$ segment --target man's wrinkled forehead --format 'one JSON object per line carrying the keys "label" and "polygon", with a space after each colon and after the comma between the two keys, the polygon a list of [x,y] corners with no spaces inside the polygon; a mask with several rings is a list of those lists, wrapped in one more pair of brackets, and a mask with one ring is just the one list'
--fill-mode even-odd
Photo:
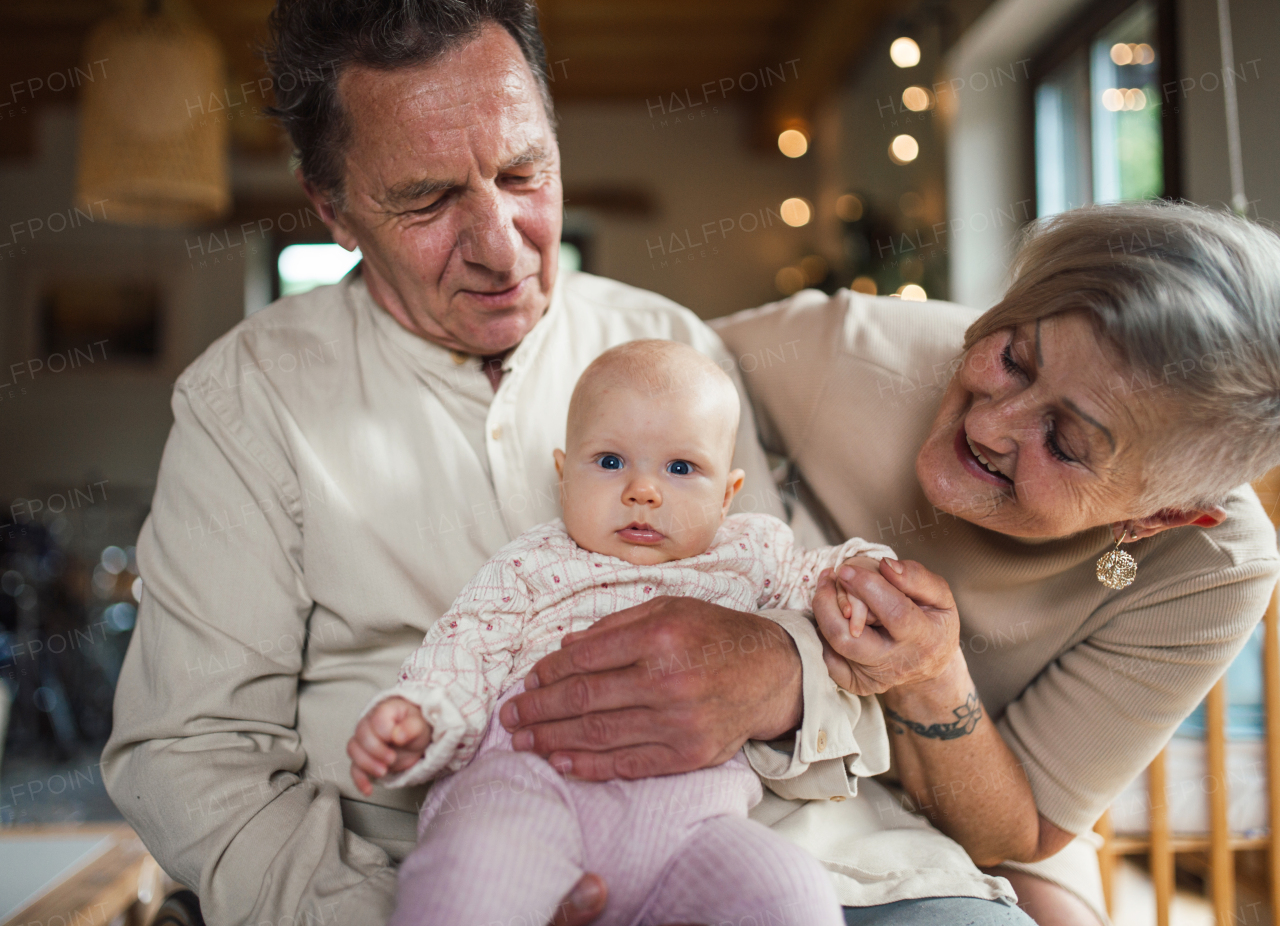
{"label": "man's wrinkled forehead", "polygon": [[[352,132],[352,142],[360,149],[405,156],[451,159],[470,152],[480,142],[501,161],[545,140],[548,128],[539,88],[514,42],[500,29],[501,37],[485,33],[430,63],[383,70],[355,64],[344,69],[339,79],[339,95]],[[504,37],[510,48],[501,45]]]}

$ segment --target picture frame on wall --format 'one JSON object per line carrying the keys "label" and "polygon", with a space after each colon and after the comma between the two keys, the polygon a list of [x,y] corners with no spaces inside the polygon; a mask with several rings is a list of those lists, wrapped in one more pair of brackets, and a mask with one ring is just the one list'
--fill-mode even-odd
{"label": "picture frame on wall", "polygon": [[46,356],[65,355],[75,356],[76,351],[88,351],[96,357],[95,362],[148,366],[159,364],[162,354],[164,307],[164,289],[157,279],[90,276],[46,279],[40,287],[37,297],[37,335],[40,352]]}

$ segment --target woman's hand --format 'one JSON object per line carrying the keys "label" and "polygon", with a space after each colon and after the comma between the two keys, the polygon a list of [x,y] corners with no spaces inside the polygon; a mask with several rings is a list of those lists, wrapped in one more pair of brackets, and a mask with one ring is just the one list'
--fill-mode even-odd
{"label": "woman's hand", "polygon": [[833,679],[844,689],[859,695],[879,694],[902,685],[919,683],[940,675],[959,648],[959,617],[947,582],[916,562],[885,559],[876,564],[871,560],[845,563],[834,571],[822,571],[812,607],[824,644],[824,658]]}
{"label": "woman's hand", "polygon": [[606,617],[584,631],[565,635],[560,649],[539,661],[525,681],[526,690],[503,704],[499,719],[513,734],[513,749],[532,751],[548,759],[553,766],[582,779],[640,778],[687,771],[723,763],[749,739],[774,739],[799,725],[803,708],[800,657],[789,634],[771,620],[690,598],[659,598]]}
{"label": "woman's hand", "polygon": [[[841,564],[836,576],[824,572],[814,603],[815,616],[829,651],[823,650],[832,676],[840,686],[858,694],[882,694],[896,764],[904,790],[938,828],[961,844],[979,864],[992,865],[1004,860],[1030,861],[1056,852],[1072,837],[1039,816],[1026,774],[984,710],[958,643],[960,619],[947,582],[917,562],[884,560],[874,566]],[[852,614],[841,614],[837,586],[846,592]]]}
{"label": "woman's hand", "polygon": [[383,777],[389,772],[399,772],[410,768],[420,760],[431,741],[432,727],[424,718],[419,707],[404,698],[390,697],[380,703],[361,720],[347,746],[347,752],[352,761],[350,774],[358,789],[367,796],[372,795],[372,781]]}

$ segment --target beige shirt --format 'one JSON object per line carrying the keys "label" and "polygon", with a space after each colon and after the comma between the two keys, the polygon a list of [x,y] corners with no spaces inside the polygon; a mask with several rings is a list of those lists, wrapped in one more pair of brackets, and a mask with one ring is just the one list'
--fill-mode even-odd
{"label": "beige shirt", "polygon": [[[963,333],[980,312],[943,302],[914,303],[841,291],[831,297],[809,290],[778,304],[735,315],[714,325],[732,352],[738,354],[766,446],[789,457],[826,514],[832,534],[888,543],[902,559],[915,559],[948,580],[958,605],[963,650],[981,699],[1028,776],[1039,810],[1057,826],[1075,834],[1087,830],[1127,783],[1136,777],[1223,672],[1263,613],[1280,570],[1275,531],[1251,487],[1241,486],[1226,501],[1227,520],[1213,529],[1182,527],[1124,546],[1138,562],[1137,581],[1122,591],[1108,590],[1095,577],[1095,561],[1113,545],[1107,526],[1050,542],[1026,542],[986,530],[932,507],[915,478],[914,462],[961,350]],[[1000,781],[953,781],[952,788],[999,789]],[[879,820],[870,812],[865,842],[875,844]]]}
{"label": "beige shirt", "polygon": [[[359,277],[284,300],[243,322],[209,348],[179,379],[172,399],[175,422],[163,456],[153,507],[138,543],[144,598],[116,693],[114,729],[102,760],[109,793],[167,871],[197,890],[210,925],[310,917],[330,925],[383,923],[392,907],[396,861],[412,848],[422,789],[378,790],[366,801],[350,783],[345,746],[361,708],[387,684],[466,583],[494,553],[525,529],[560,515],[552,450],[562,445],[569,397],[580,371],[607,347],[642,336],[681,339],[734,368],[717,337],[688,311],[656,295],[582,273],[558,282],[548,312],[512,354],[496,394],[475,359],[456,355],[407,332],[373,303]],[[812,623],[794,612],[767,611],[795,640],[803,662],[804,724],[792,744],[747,744],[747,756],[775,797],[774,809],[806,805],[776,796],[812,798],[827,813],[856,803],[857,774],[885,759],[855,752],[876,737],[858,725],[880,717],[830,682]],[[844,822],[819,822],[786,830],[826,859],[846,863],[839,877],[844,902],[881,902],[914,873],[862,876]],[[955,844],[938,835],[935,855],[918,854],[918,867],[938,870],[941,892],[995,896],[1008,886],[980,875]],[[740,510],[782,511],[746,408],[734,462],[748,473]],[[912,833],[921,825],[913,816],[901,824]]]}

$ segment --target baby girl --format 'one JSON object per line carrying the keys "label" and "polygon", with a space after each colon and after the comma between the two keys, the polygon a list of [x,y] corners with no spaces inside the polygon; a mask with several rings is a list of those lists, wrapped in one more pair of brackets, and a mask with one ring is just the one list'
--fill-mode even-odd
{"label": "baby girl", "polygon": [[746,814],[762,798],[761,784],[741,752],[720,766],[650,779],[589,782],[563,778],[539,755],[511,750],[511,736],[496,718],[501,703],[523,689],[523,677],[570,632],[584,630],[601,617],[661,595],[692,596],[737,610],[810,608],[817,574],[850,559],[894,557],[890,548],[856,539],[828,549],[798,550],[786,524],[760,513],[725,516],[745,474],[731,467],[740,404],[732,381],[709,359],[680,342],[634,341],[604,352],[583,372],[570,401],[565,450],[554,453],[561,484],[563,519],[531,529],[500,551],[473,577],[401,670],[398,684],[374,697],[349,744],[353,780],[368,795],[373,777],[392,787],[435,781],[422,810],[418,846],[402,864],[394,926],[548,922],[557,904],[587,870],[602,876],[610,893],[600,925],[740,921],[839,926],[844,921],[831,882],[818,861]]}

